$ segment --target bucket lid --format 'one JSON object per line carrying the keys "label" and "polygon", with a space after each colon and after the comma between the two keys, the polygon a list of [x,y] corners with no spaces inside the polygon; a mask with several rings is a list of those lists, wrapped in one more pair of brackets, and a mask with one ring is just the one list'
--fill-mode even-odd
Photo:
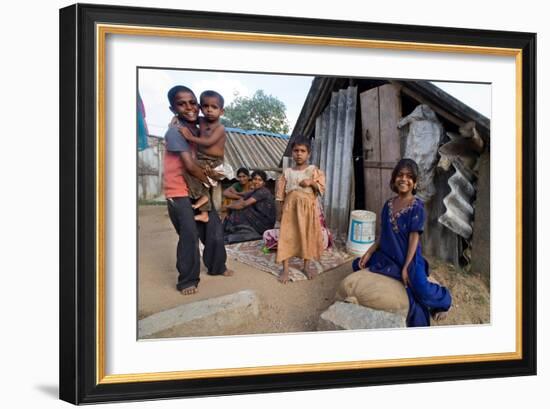
{"label": "bucket lid", "polygon": [[376,219],[376,213],[370,211],[364,210],[355,210],[351,212],[351,218],[358,220],[365,221],[375,221]]}

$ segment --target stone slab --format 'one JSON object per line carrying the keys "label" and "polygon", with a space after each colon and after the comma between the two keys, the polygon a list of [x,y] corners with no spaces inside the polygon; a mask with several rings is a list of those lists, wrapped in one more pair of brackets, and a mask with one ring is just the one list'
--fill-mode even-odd
{"label": "stone slab", "polygon": [[378,310],[373,309],[352,303],[336,302],[325,311],[320,317],[317,329],[319,331],[342,330],[372,329],[391,328],[399,328],[406,327],[406,317],[401,314]]}
{"label": "stone slab", "polygon": [[138,321],[138,332],[139,338],[150,338],[157,333],[164,332],[177,327],[179,333],[193,335],[197,333],[197,329],[207,329],[206,333],[215,334],[223,334],[227,331],[241,326],[250,320],[258,319],[260,310],[258,297],[253,290],[244,290],[239,292],[220,297],[195,302],[183,305],[148,316]]}

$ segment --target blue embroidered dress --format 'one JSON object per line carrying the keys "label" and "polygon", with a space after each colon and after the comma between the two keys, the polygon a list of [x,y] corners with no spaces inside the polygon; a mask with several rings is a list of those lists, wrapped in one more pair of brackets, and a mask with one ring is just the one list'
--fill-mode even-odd
{"label": "blue embroidered dress", "polygon": [[[381,218],[381,232],[378,249],[373,253],[366,266],[370,271],[388,276],[402,282],[401,272],[407,256],[409,237],[411,232],[422,233],[425,220],[424,204],[420,199],[414,198],[411,204],[397,212],[393,212],[393,199],[388,200],[383,207]],[[409,298],[409,312],[407,318],[407,327],[430,326],[430,313],[435,313],[441,311],[447,311],[451,305],[451,295],[447,288],[428,281],[429,269],[428,263],[422,255],[420,241],[415,254],[410,264],[408,270],[410,285],[406,290]],[[359,259],[355,259],[353,265],[354,271],[359,270]]]}

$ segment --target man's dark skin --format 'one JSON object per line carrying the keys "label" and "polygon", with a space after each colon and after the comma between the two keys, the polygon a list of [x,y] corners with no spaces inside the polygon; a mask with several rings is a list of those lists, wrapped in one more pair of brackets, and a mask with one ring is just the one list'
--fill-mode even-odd
{"label": "man's dark skin", "polygon": [[[193,93],[181,91],[175,95],[173,102],[173,106],[170,107],[171,111],[180,119],[185,120],[185,126],[193,132],[198,134],[198,130],[197,128],[199,107],[196,99]],[[181,152],[180,155],[185,170],[198,179],[205,182],[208,180],[203,170],[194,162],[191,152]],[[197,292],[197,285],[182,289],[181,292],[184,295],[190,295]],[[234,273],[230,270],[226,269],[222,274],[225,276],[230,276]],[[225,264],[225,251],[224,253],[224,266]],[[179,230],[177,234],[181,234]],[[220,228],[221,230],[221,224],[219,224]]]}
{"label": "man's dark skin", "polygon": [[[180,118],[185,120],[188,124],[188,128],[194,135],[198,134],[197,126],[198,122],[199,105],[196,98],[192,93],[186,92],[178,92],[175,96],[173,106],[170,108],[172,112]],[[191,175],[204,182],[208,182],[207,177],[202,169],[194,161],[190,152],[181,152],[181,158],[186,171],[190,173]]]}

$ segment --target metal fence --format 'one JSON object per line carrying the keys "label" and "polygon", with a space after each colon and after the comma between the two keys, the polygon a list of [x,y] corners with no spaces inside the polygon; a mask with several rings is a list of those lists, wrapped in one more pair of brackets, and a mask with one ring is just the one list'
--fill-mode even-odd
{"label": "metal fence", "polygon": [[352,154],[355,132],[356,115],[357,87],[350,87],[333,93],[329,104],[323,112],[316,120],[315,136],[312,148],[312,163],[319,167],[326,174],[326,188],[323,203],[327,224],[333,233],[340,239],[345,239],[347,234],[353,183],[353,158]]}

